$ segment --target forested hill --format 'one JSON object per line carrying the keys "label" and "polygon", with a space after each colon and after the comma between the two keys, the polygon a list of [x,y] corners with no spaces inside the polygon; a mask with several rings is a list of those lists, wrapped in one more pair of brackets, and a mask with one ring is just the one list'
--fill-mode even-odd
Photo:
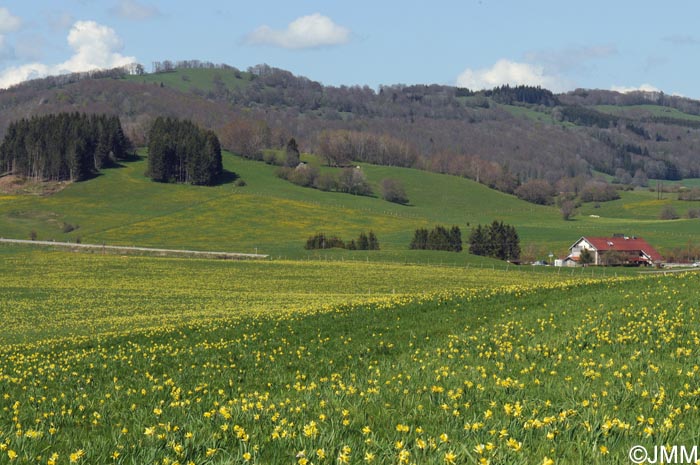
{"label": "forested hill", "polygon": [[224,147],[255,159],[266,148],[281,148],[293,136],[303,150],[342,159],[408,166],[465,176],[508,192],[530,179],[544,179],[550,183],[589,177],[594,170],[610,174],[622,181],[643,183],[648,178],[676,179],[682,177],[700,177],[700,101],[656,93],[635,92],[626,94],[599,90],[582,90],[556,95],[547,90],[533,87],[502,87],[482,92],[442,85],[387,85],[374,90],[366,86],[329,86],[262,64],[243,71],[230,66],[189,61],[154,63],[154,73],[131,74],[119,69],[89,74],[55,77],[28,82],[0,92],[0,136],[13,120],[33,115],[69,111],[118,114],[125,132],[136,145],[144,145],[153,120],[160,115],[190,119],[216,132]]}

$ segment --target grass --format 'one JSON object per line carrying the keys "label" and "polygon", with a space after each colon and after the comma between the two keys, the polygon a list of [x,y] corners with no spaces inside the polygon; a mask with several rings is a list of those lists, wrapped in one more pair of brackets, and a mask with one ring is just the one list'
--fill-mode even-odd
{"label": "grass", "polygon": [[[294,262],[246,263],[80,255],[0,249],[0,312],[6,327],[0,347],[0,409],[0,461],[43,463],[166,463],[170,464],[281,463],[478,463],[481,458],[495,464],[627,464],[630,445],[674,444],[692,446],[700,433],[697,354],[700,323],[695,290],[700,283],[700,274],[599,281],[558,279],[555,274],[535,281],[527,274],[373,264],[331,265]],[[375,297],[364,293],[367,284],[383,286]],[[388,286],[400,286],[405,292],[394,294]]]}
{"label": "grass", "polygon": [[[300,187],[275,177],[275,167],[224,153],[225,170],[236,173],[246,181],[246,187],[236,187],[232,182],[213,187],[159,184],[151,182],[143,174],[146,167],[145,159],[107,170],[93,180],[73,184],[52,196],[6,195],[0,197],[0,236],[26,239],[33,230],[41,240],[73,241],[80,237],[82,242],[270,254],[275,258],[327,257],[331,259],[463,264],[493,263],[488,260],[470,255],[407,250],[415,228],[440,224],[461,226],[465,240],[471,227],[499,220],[516,226],[524,248],[533,249],[537,257],[546,258],[550,252],[558,256],[566,254],[567,247],[582,235],[609,235],[618,231],[643,237],[661,249],[685,245],[697,226],[697,220],[662,221],[657,219],[664,205],[671,204],[683,215],[694,203],[673,200],[671,195],[659,202],[653,193],[646,191],[622,192],[622,200],[602,204],[597,210],[587,203],[573,221],[563,221],[556,207],[529,204],[466,179],[411,169],[361,165],[377,193],[379,182],[386,177],[397,178],[405,187],[411,204],[407,206],[396,205],[375,197],[361,197]],[[376,253],[336,251],[319,254],[302,249],[307,238],[318,231],[348,239],[372,229],[378,236],[382,250]],[[68,233],[62,231],[66,223],[78,228]]]}
{"label": "grass", "polygon": [[131,81],[141,83],[150,83],[172,88],[184,92],[211,92],[216,90],[216,81],[218,80],[229,90],[233,90],[246,87],[250,84],[251,75],[246,72],[240,72],[238,78],[233,70],[221,69],[179,69],[170,72],[146,74],[138,76],[134,75],[128,76],[124,79]]}

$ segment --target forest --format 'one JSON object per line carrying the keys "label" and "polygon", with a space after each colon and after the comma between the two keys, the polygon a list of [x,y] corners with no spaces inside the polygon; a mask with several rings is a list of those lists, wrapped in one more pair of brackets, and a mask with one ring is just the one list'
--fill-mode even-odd
{"label": "forest", "polygon": [[200,129],[192,121],[158,117],[154,122],[150,132],[148,148],[149,152],[147,176],[158,182],[164,182],[185,183],[199,185],[213,185],[222,174],[223,170],[220,144],[215,132]]}
{"label": "forest", "polygon": [[[329,166],[344,166],[353,161],[414,168],[466,177],[507,193],[513,193],[530,180],[543,180],[556,192],[577,193],[587,183],[600,184],[597,172],[608,174],[618,181],[644,185],[648,179],[674,179],[700,176],[700,163],[696,149],[700,142],[700,102],[681,97],[647,92],[622,93],[599,90],[579,90],[557,95],[548,90],[529,86],[505,86],[480,91],[444,85],[383,85],[375,89],[365,86],[330,86],[263,64],[240,70],[232,66],[191,60],[154,62],[150,74],[138,67],[50,78],[25,83],[0,92],[0,135],[15,120],[26,114],[81,110],[118,116],[126,133],[136,146],[149,145],[149,131],[158,117],[187,119],[217,134],[222,148],[252,159],[262,160],[267,149],[282,150],[293,137],[301,151],[319,154]],[[186,71],[208,79],[208,85],[190,78]]]}
{"label": "forest", "polygon": [[105,115],[90,115],[78,113],[62,113],[23,119],[10,124],[0,147],[0,172],[31,178],[35,180],[68,181],[81,181],[98,173],[101,169],[129,157],[131,146],[129,139],[125,136],[118,117]]}

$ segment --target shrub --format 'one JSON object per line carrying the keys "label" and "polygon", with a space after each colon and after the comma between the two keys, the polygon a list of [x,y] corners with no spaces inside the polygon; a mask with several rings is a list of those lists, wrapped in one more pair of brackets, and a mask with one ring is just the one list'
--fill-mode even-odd
{"label": "shrub", "polygon": [[587,183],[581,193],[581,200],[584,202],[604,202],[619,199],[620,196],[615,187],[603,181],[594,181]]}
{"label": "shrub", "polygon": [[363,195],[367,196],[372,195],[372,191],[366,179],[364,172],[359,167],[343,169],[338,178],[338,191],[348,193],[355,195]]}
{"label": "shrub", "polygon": [[660,214],[659,218],[663,220],[672,220],[680,218],[680,217],[674,207],[673,207],[669,205],[663,207]]}
{"label": "shrub", "polygon": [[337,181],[335,177],[332,173],[321,173],[316,179],[314,185],[318,189],[324,191],[328,191],[328,192],[336,190],[338,185]]}
{"label": "shrub", "polygon": [[535,204],[548,205],[552,203],[552,200],[555,193],[554,189],[550,183],[544,180],[539,179],[535,179],[527,182],[518,187],[515,191],[516,196],[521,199]]}
{"label": "shrub", "polygon": [[383,199],[387,201],[404,205],[408,204],[409,200],[402,184],[398,180],[386,178],[380,182],[381,194]]}

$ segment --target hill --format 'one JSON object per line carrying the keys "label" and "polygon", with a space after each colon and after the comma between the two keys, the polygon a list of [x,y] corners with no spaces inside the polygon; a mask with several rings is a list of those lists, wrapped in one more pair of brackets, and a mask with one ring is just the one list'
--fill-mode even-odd
{"label": "hill", "polygon": [[[546,259],[550,251],[558,256],[566,253],[567,247],[582,235],[608,235],[618,232],[644,237],[661,250],[687,246],[697,226],[697,219],[659,220],[659,213],[664,206],[671,205],[683,216],[693,203],[677,201],[668,193],[663,200],[656,200],[657,193],[643,190],[623,192],[621,200],[601,204],[600,209],[586,203],[574,221],[563,221],[557,207],[534,205],[464,178],[412,169],[361,164],[362,169],[376,192],[383,178],[397,179],[404,185],[410,202],[408,206],[393,204],[376,197],[366,197],[301,187],[277,177],[275,167],[224,152],[224,170],[239,177],[247,184],[241,188],[231,181],[212,187],[154,183],[145,177],[146,160],[123,162],[120,167],[107,169],[94,179],[69,185],[54,195],[42,196],[4,194],[0,198],[0,231],[4,237],[27,238],[35,230],[39,239],[60,241],[80,238],[83,242],[224,251],[266,253],[274,257],[301,258],[323,256],[335,259],[362,259],[417,262],[484,263],[484,259],[464,253],[409,251],[408,247],[415,229],[421,227],[431,228],[436,224],[459,225],[466,241],[470,227],[498,220],[515,226],[520,234],[525,255],[533,259]],[[349,239],[372,229],[379,237],[381,251],[372,253],[335,250],[321,253],[303,250],[307,237],[320,232]],[[319,163],[315,157],[304,155],[303,159],[310,163]]]}
{"label": "hill", "polygon": [[403,141],[414,155],[413,167],[468,177],[506,192],[513,192],[519,183],[532,179],[544,179],[551,183],[576,177],[589,177],[595,169],[625,182],[634,177],[672,180],[700,176],[700,167],[695,148],[700,142],[700,102],[658,93],[622,93],[584,89],[557,96],[544,89],[523,87],[503,87],[480,92],[443,85],[386,85],[376,90],[365,87],[328,86],[264,64],[242,71],[230,66],[195,62],[157,63],[157,72],[137,75],[118,70],[84,76],[52,78],[25,83],[0,92],[0,136],[11,120],[30,115],[61,111],[105,112],[119,115],[127,133],[137,145],[144,145],[148,125],[156,116],[175,116],[192,119],[203,126],[216,130],[228,149],[238,151],[231,137],[226,137],[234,123],[243,121],[266,125],[269,134],[258,142],[265,148],[279,148],[292,136],[306,152],[321,153],[322,137],[330,131],[345,130],[391,137]]}

